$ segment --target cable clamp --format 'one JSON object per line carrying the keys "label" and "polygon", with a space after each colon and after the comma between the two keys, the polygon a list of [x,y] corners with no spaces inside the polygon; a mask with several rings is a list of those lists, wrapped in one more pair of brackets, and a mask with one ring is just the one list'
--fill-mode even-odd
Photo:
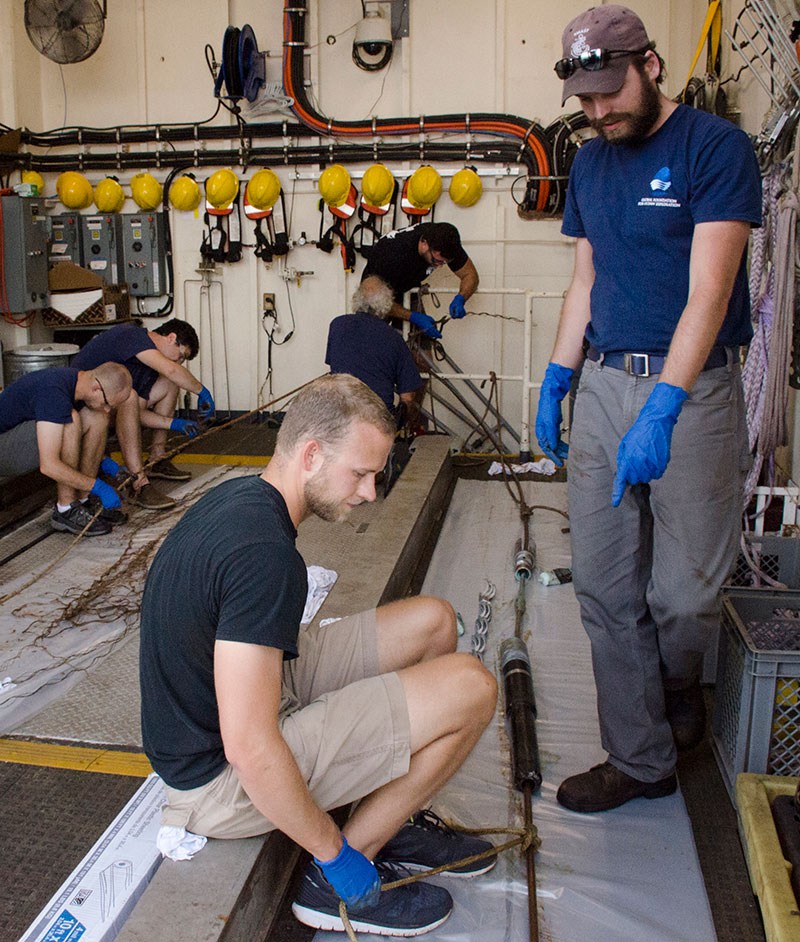
{"label": "cable clamp", "polygon": [[193,152],[193,166],[197,168],[200,166],[199,159],[199,153],[196,147]]}
{"label": "cable clamp", "polygon": [[155,128],[155,141],[158,142],[160,141],[160,125],[156,123]]}
{"label": "cable clamp", "polygon": [[199,140],[199,130],[198,125],[196,122],[193,126],[193,130],[194,138],[195,141]]}
{"label": "cable clamp", "polygon": [[293,13],[306,14],[308,10],[304,7],[295,7],[297,8],[289,7],[284,7],[283,13]]}
{"label": "cable clamp", "polygon": [[327,131],[328,136],[332,136],[332,118],[329,118],[328,122]]}
{"label": "cable clamp", "polygon": [[287,165],[289,164],[289,155],[288,153],[289,147],[288,143],[283,145],[284,160],[284,164]]}
{"label": "cable clamp", "polygon": [[420,134],[424,134],[424,115],[420,115],[419,120],[419,126]]}
{"label": "cable clamp", "polygon": [[305,41],[284,41],[283,44],[284,47],[294,47],[296,46],[305,47],[306,45]]}
{"label": "cable clamp", "polygon": [[470,135],[470,117],[469,113],[465,113],[465,128],[466,134]]}

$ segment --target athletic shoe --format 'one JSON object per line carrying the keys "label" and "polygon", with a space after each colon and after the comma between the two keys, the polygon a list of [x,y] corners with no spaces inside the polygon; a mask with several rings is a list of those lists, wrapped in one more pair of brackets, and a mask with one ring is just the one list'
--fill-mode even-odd
{"label": "athletic shoe", "polygon": [[[490,850],[493,846],[489,841],[457,831],[445,824],[440,817],[428,808],[413,815],[394,837],[379,852],[375,859],[400,864],[412,870],[429,869],[445,865]],[[471,877],[487,872],[496,864],[497,856],[491,856],[442,873],[442,876]]]}
{"label": "athletic shoe", "polygon": [[125,512],[118,508],[103,508],[101,499],[95,494],[89,494],[86,503],[93,515],[99,510],[101,511],[99,518],[113,526],[126,523],[129,516]]}
{"label": "athletic shoe", "polygon": [[135,491],[131,499],[133,503],[137,506],[147,510],[161,510],[174,508],[176,505],[176,501],[158,489],[154,484],[149,483],[144,485],[137,491]]}
{"label": "athletic shoe", "polygon": [[168,459],[164,458],[155,462],[145,472],[148,478],[161,479],[172,481],[181,482],[191,480],[191,473],[181,470],[177,467]]}
{"label": "athletic shoe", "polygon": [[[381,892],[377,905],[347,912],[354,931],[388,936],[405,937],[421,935],[441,925],[449,916],[453,906],[451,895],[444,889],[422,881]],[[339,898],[325,878],[320,867],[312,859],[303,875],[297,896],[292,906],[293,913],[300,922],[315,928],[343,932],[344,925],[339,915]],[[375,861],[382,883],[387,883],[408,876],[408,871],[396,865]]]}
{"label": "athletic shoe", "polygon": [[59,511],[57,506],[54,507],[51,517],[51,525],[54,530],[79,534],[83,531],[87,524],[92,521],[88,528],[83,536],[90,537],[108,534],[111,530],[111,525],[99,517],[92,522],[93,515],[87,505],[75,500],[66,512]]}
{"label": "athletic shoe", "polygon": [[625,773],[607,761],[585,772],[567,778],[559,787],[556,798],[559,803],[570,810],[582,813],[594,813],[613,809],[633,799],[641,797],[652,799],[663,797],[674,793],[677,787],[677,780],[675,772],[660,780],[652,782],[641,781]]}

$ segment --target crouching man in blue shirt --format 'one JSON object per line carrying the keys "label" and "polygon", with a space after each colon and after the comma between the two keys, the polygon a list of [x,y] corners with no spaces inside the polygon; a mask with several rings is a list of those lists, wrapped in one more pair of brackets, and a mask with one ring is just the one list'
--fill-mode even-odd
{"label": "crouching man in blue shirt", "polygon": [[[118,363],[101,363],[94,370],[84,371],[69,367],[56,367],[23,375],[9,385],[0,395],[0,476],[15,476],[37,469],[57,483],[57,503],[50,519],[55,530],[80,533],[102,504],[103,512],[90,524],[85,536],[108,534],[113,523],[126,519],[119,509],[120,499],[112,487],[97,477],[106,442],[110,413],[128,398],[132,388],[130,373]],[[105,458],[102,469],[112,474],[119,468],[114,461]]]}

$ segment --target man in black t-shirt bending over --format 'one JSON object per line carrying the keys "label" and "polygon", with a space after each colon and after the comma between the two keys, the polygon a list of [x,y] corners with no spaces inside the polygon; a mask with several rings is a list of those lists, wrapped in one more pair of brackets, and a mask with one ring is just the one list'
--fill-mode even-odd
{"label": "man in black t-shirt bending over", "polygon": [[[280,829],[313,855],[293,907],[298,919],[315,927],[342,930],[338,899],[347,903],[355,930],[407,935],[429,930],[447,918],[453,903],[447,891],[426,883],[380,892],[380,884],[394,879],[393,862],[435,867],[492,848],[488,842],[454,833],[429,811],[418,812],[462,764],[493,716],[497,689],[494,676],[472,657],[456,652],[455,614],[448,602],[431,596],[405,599],[317,628],[299,631],[307,589],[306,567],[295,547],[296,527],[311,514],[328,521],[343,521],[355,505],[375,499],[375,475],[384,467],[394,435],[394,422],[378,396],[353,376],[325,375],[304,388],[290,404],[279,432],[274,457],[260,476],[238,478],[218,485],[189,510],[165,539],[149,571],[142,603],[140,664],[144,750],[167,787],[162,824],[217,838],[238,838]],[[358,808],[341,831],[327,811],[359,799]],[[462,868],[461,876],[485,872],[495,861],[493,856]]]}
{"label": "man in black t-shirt bending over", "polygon": [[422,312],[412,311],[402,306],[403,295],[409,290],[416,287],[435,269],[447,264],[460,281],[459,292],[453,299],[449,308],[450,317],[458,319],[466,314],[465,303],[478,287],[479,277],[476,268],[463,248],[458,230],[453,224],[443,223],[424,223],[390,232],[371,247],[362,280],[371,275],[378,275],[393,288],[395,302],[389,316],[410,321],[428,336],[436,338],[441,337],[433,318]]}

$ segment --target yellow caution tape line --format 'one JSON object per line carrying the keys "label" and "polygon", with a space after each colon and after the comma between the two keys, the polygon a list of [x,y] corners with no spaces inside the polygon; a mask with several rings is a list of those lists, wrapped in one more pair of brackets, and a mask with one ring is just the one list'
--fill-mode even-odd
{"label": "yellow caution tape line", "polygon": [[50,743],[0,739],[0,761],[5,762],[110,774],[146,777],[153,771],[148,759],[143,753],[135,753],[98,748],[59,745]]}
{"label": "yellow caution tape line", "polygon": [[[171,459],[178,464],[196,464],[226,466],[247,466],[264,467],[270,462],[270,456],[203,454],[182,454]],[[119,463],[123,463],[121,452],[112,452],[111,457]]]}

